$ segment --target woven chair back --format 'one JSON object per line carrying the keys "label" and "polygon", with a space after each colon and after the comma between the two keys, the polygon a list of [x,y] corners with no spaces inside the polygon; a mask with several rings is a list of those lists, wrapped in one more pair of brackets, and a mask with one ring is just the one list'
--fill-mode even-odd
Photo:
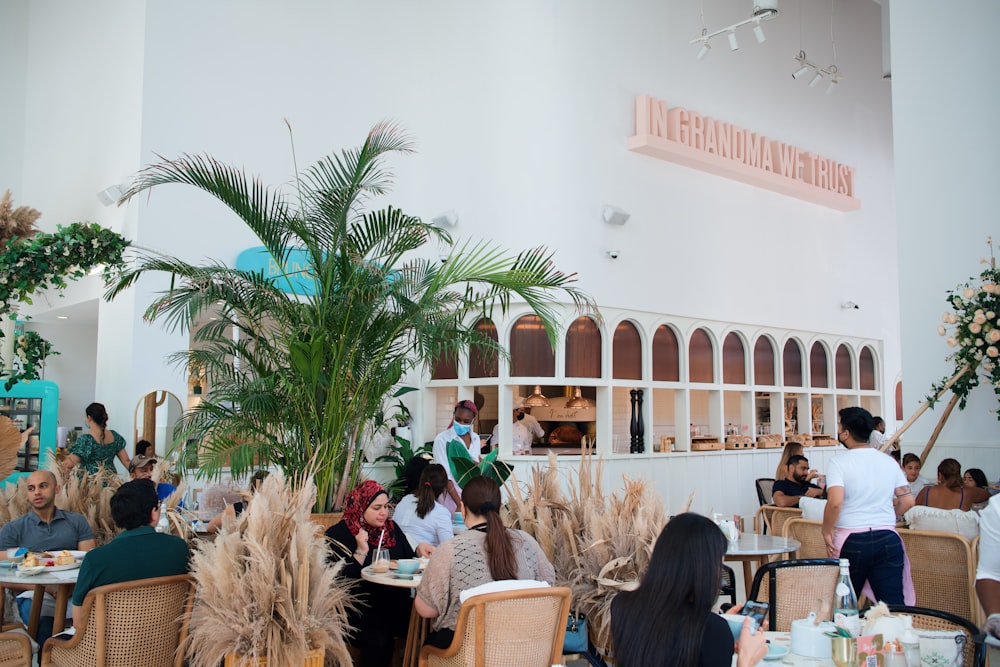
{"label": "woven chair back", "polygon": [[795,553],[795,557],[810,559],[827,557],[826,545],[822,535],[822,522],[812,521],[799,518],[791,518],[783,525],[783,536],[799,541],[801,545]]}
{"label": "woven chair back", "polygon": [[786,508],[769,505],[761,508],[762,515],[767,529],[767,533],[774,536],[782,536],[785,523],[790,520],[796,518],[801,518],[802,514],[802,509],[792,507]]}
{"label": "woven chair back", "polygon": [[425,646],[421,651],[419,665],[433,667],[505,667],[513,665],[520,667],[547,667],[561,662],[562,650],[571,597],[570,589],[562,587],[552,587],[498,592],[471,597],[462,604],[458,618],[453,643],[447,650]]}
{"label": "woven chair back", "polygon": [[889,605],[890,611],[895,615],[908,615],[912,617],[914,629],[930,630],[961,631],[966,635],[966,640],[963,645],[963,666],[968,667],[982,667],[985,663],[985,653],[983,645],[975,641],[976,636],[980,633],[979,628],[967,618],[957,616],[941,610],[897,605]]}
{"label": "woven chair back", "polygon": [[[779,561],[764,564],[756,573],[749,599],[769,603],[769,630],[784,632],[790,631],[792,621],[804,618],[814,609],[832,609],[832,599],[839,571],[839,560],[822,558]],[[831,616],[827,615],[823,620],[832,620]]]}
{"label": "woven chair back", "polygon": [[956,533],[910,530],[899,530],[910,561],[911,573],[916,595],[916,606],[940,610],[977,623],[983,622],[974,589],[977,562],[975,545],[963,536]]}
{"label": "woven chair back", "polygon": [[86,623],[71,640],[63,642],[46,642],[42,664],[63,667],[168,667],[178,663],[177,647],[182,639],[187,608],[194,591],[194,579],[189,575],[178,575],[99,586],[88,592],[83,607]]}

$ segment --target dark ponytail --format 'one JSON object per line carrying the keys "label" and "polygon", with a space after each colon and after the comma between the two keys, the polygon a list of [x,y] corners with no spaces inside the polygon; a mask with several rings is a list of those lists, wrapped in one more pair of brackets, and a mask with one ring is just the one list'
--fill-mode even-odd
{"label": "dark ponytail", "polygon": [[437,499],[446,489],[448,479],[444,467],[438,464],[428,464],[422,471],[418,485],[414,492],[417,499],[416,513],[420,519],[424,519],[429,512],[434,508]]}
{"label": "dark ponytail", "polygon": [[106,428],[108,420],[108,415],[104,405],[96,402],[87,406],[85,413],[92,421],[101,427],[101,438],[99,444],[103,445],[106,434]]}
{"label": "dark ponytail", "polygon": [[501,502],[500,488],[492,479],[480,476],[472,479],[462,490],[462,501],[470,513],[485,518],[486,524],[485,550],[490,573],[494,581],[518,579],[518,568],[510,531],[505,527],[499,514]]}

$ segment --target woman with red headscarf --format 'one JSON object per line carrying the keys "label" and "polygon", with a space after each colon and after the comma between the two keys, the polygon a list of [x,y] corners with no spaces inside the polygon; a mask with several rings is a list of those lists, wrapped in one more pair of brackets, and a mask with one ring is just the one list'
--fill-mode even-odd
{"label": "woman with red headscarf", "polygon": [[461,508],[461,487],[456,483],[447,454],[448,443],[454,440],[460,441],[467,449],[469,453],[475,461],[480,461],[481,445],[479,436],[472,427],[478,415],[478,410],[474,402],[470,400],[462,400],[455,405],[452,421],[447,428],[436,436],[433,446],[433,462],[444,467],[448,478],[446,490],[438,500],[452,513]]}
{"label": "woman with red headscarf", "polygon": [[330,544],[330,561],[344,560],[341,576],[357,580],[354,592],[358,597],[356,608],[349,613],[348,622],[352,631],[351,642],[361,650],[360,667],[385,667],[390,664],[395,637],[405,638],[412,604],[409,590],[370,583],[361,579],[361,569],[371,564],[379,547],[388,550],[392,559],[413,558],[414,553],[404,533],[389,517],[388,504],[389,498],[385,489],[375,481],[367,480],[358,485],[345,499],[343,520],[330,527],[325,534]]}

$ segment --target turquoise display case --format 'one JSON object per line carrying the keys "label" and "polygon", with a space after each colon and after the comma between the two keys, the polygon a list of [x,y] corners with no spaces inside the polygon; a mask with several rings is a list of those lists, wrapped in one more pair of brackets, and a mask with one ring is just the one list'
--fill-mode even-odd
{"label": "turquoise display case", "polygon": [[0,415],[11,418],[22,432],[30,426],[34,426],[32,436],[19,451],[16,471],[0,482],[0,484],[16,483],[19,478],[26,476],[33,471],[47,467],[54,460],[56,449],[58,410],[58,386],[52,381],[35,380],[28,382],[19,382],[8,391],[4,391],[0,382]]}

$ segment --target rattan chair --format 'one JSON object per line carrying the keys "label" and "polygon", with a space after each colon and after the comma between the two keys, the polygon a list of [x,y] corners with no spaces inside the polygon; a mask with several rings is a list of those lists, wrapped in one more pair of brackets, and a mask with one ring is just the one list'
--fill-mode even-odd
{"label": "rattan chair", "polygon": [[31,641],[23,625],[17,624],[3,625],[3,632],[0,632],[0,667],[31,667],[33,654]]}
{"label": "rattan chair", "polygon": [[547,587],[496,592],[473,596],[466,600],[460,607],[454,638],[447,650],[425,645],[420,651],[419,667],[508,667],[514,665],[521,667],[547,667],[561,662],[563,643],[571,599],[570,589],[563,587]]}
{"label": "rattan chair", "polygon": [[749,599],[769,603],[769,630],[783,632],[790,631],[792,621],[807,617],[809,612],[820,606],[816,602],[821,599],[830,603],[824,606],[832,610],[832,599],[839,571],[839,559],[821,558],[778,561],[763,564],[755,575]]}
{"label": "rattan chair", "polygon": [[195,585],[191,575],[175,575],[100,586],[88,592],[82,608],[83,620],[70,639],[49,639],[42,649],[42,666],[65,667],[166,667],[183,664],[183,655],[177,649],[186,634]]}
{"label": "rattan chair", "polygon": [[826,544],[822,534],[822,522],[808,520],[800,518],[791,518],[783,526],[783,536],[800,542],[800,546],[794,554],[795,558],[804,559],[825,558],[827,554]]}
{"label": "rattan chair", "polygon": [[768,505],[772,504],[772,488],[775,482],[775,478],[759,478],[755,480],[755,486],[760,506]]}
{"label": "rattan chair", "polygon": [[890,612],[897,615],[904,614],[912,617],[914,629],[937,630],[960,630],[966,634],[966,640],[963,646],[963,667],[982,667],[986,664],[985,657],[986,653],[979,628],[973,623],[965,618],[939,610],[920,607],[913,607],[901,605],[888,605]]}
{"label": "rattan chair", "polygon": [[763,520],[765,528],[765,532],[774,536],[782,536],[785,522],[795,518],[801,518],[802,514],[802,510],[798,508],[792,507],[785,508],[772,505],[765,505],[758,510],[760,516]]}
{"label": "rattan chair", "polygon": [[978,545],[978,537],[972,542],[960,534],[931,531],[909,530],[899,530],[910,562],[912,578],[916,595],[916,605],[940,610],[979,624],[985,620],[982,616],[974,588],[977,563],[976,552]]}

